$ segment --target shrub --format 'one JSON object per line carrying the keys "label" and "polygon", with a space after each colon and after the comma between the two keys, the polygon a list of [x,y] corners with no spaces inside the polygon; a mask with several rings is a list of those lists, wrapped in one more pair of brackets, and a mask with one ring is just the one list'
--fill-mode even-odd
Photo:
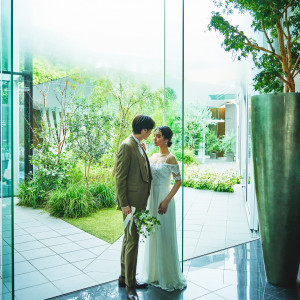
{"label": "shrub", "polygon": [[63,153],[59,155],[52,152],[50,148],[48,150],[39,145],[35,149],[35,153],[30,162],[34,165],[35,169],[31,179],[29,178],[19,185],[18,193],[19,201],[18,205],[36,208],[44,207],[47,201],[47,197],[50,191],[57,189],[62,189],[66,186],[70,179],[69,177],[72,169],[73,163],[67,155]]}
{"label": "shrub", "polygon": [[73,184],[81,182],[85,181],[84,180],[84,174],[81,169],[77,166],[76,167],[72,169],[69,173],[69,183],[73,183]]}
{"label": "shrub", "polygon": [[224,154],[233,153],[234,153],[236,141],[236,135],[232,132],[230,132],[226,134],[222,137],[220,149],[226,153]]}
{"label": "shrub", "polygon": [[42,185],[37,183],[37,178],[34,179],[36,180],[26,181],[22,182],[19,186],[18,191],[18,197],[20,200],[17,205],[38,208],[44,206],[44,205],[46,201],[46,193]]}
{"label": "shrub", "polygon": [[107,153],[103,155],[100,162],[101,166],[105,168],[113,168],[115,163],[115,158],[113,154],[112,154]]}
{"label": "shrub", "polygon": [[[50,214],[56,217],[77,218],[87,216],[96,211],[102,208],[115,207],[116,205],[115,189],[106,185],[102,183],[94,183],[89,186],[89,190],[88,191],[85,184],[83,180],[82,182],[72,182],[65,189],[54,190],[49,193],[47,204],[47,209],[49,210]],[[82,174],[82,179],[84,176]]]}
{"label": "shrub", "polygon": [[32,156],[30,161],[33,165],[35,169],[33,174],[33,178],[38,177],[42,178],[42,182],[47,189],[49,190],[59,186],[63,186],[67,184],[69,179],[68,175],[74,164],[73,160],[65,153],[59,153],[61,154],[54,153],[53,147],[47,146],[49,147],[39,145],[34,148],[34,155]]}
{"label": "shrub", "polygon": [[101,166],[98,165],[91,167],[90,176],[90,183],[92,184],[101,182],[107,186],[111,187],[115,187],[115,179],[113,175],[113,168],[105,168],[100,165]]}
{"label": "shrub", "polygon": [[[193,150],[189,148],[185,148],[184,151],[184,164],[191,165],[189,164],[193,164],[197,165],[200,164],[198,160],[195,155]],[[173,152],[173,153],[178,161],[182,161],[182,150],[180,149],[178,149]]]}
{"label": "shrub", "polygon": [[209,153],[218,152],[220,151],[221,144],[220,139],[219,139],[214,131],[210,130],[210,131],[207,135],[205,141],[205,145],[206,149]]}
{"label": "shrub", "polygon": [[58,217],[76,218],[90,215],[91,213],[95,211],[99,208],[96,202],[91,193],[87,192],[85,184],[70,184],[66,189],[56,190],[52,191],[49,195],[47,206],[51,215]]}
{"label": "shrub", "polygon": [[106,208],[115,207],[117,203],[116,200],[116,194],[114,189],[104,184],[100,183],[95,183],[90,186],[89,191],[94,198],[96,199],[97,206],[101,208]]}
{"label": "shrub", "polygon": [[219,192],[234,192],[233,187],[235,184],[239,184],[241,176],[239,176],[235,170],[227,170],[222,172],[214,170],[201,170],[195,166],[188,168],[186,168],[185,175],[184,186],[199,189],[213,190]]}

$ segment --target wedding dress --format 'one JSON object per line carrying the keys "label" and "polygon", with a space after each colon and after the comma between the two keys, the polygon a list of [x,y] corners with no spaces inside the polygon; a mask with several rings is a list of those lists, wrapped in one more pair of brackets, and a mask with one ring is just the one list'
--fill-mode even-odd
{"label": "wedding dress", "polygon": [[169,193],[171,189],[170,182],[172,174],[175,180],[181,179],[179,166],[166,163],[167,159],[162,163],[150,163],[151,170],[153,179],[147,208],[153,216],[154,216],[159,220],[161,224],[153,234],[146,238],[144,248],[144,255],[141,276],[142,280],[156,286],[168,291],[172,291],[176,289],[184,289],[186,286],[186,281],[181,271],[178,252],[177,241],[175,200],[172,198],[168,205],[167,211],[164,215],[158,214],[158,208],[160,204],[166,197]]}

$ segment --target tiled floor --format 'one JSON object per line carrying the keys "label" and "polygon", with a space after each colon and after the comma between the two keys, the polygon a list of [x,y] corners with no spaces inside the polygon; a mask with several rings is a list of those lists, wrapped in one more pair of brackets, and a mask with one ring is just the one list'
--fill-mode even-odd
{"label": "tiled floor", "polygon": [[[120,270],[119,260],[122,238],[111,245],[59,219],[53,218],[43,211],[15,206],[15,294],[17,299],[24,300],[43,299],[60,295],[76,290],[81,289],[111,281],[118,277]],[[212,252],[245,242],[255,238],[249,231],[241,188],[237,185],[235,193],[219,193],[211,191],[202,191],[185,188],[184,221],[184,260],[204,254]],[[177,207],[178,242],[180,255],[182,250],[180,245],[182,240],[181,231],[181,192],[176,199]],[[6,235],[3,231],[4,247],[8,247],[5,240]],[[4,288],[3,295],[9,294],[9,290]],[[142,250],[139,256],[142,257]]]}
{"label": "tiled floor", "polygon": [[[297,289],[300,300],[300,271],[298,275],[298,284],[296,289],[296,284],[294,289],[286,289],[277,287],[267,283],[262,256],[260,240],[256,240],[248,243],[189,260],[184,263],[184,274],[187,279],[187,288],[182,291],[167,292],[151,286],[146,290],[139,290],[138,293],[140,300],[154,300],[181,299],[220,300],[224,299],[233,300],[260,300],[264,299],[269,300],[297,300]],[[116,280],[111,282],[70,294],[56,298],[58,300],[81,300],[126,299],[126,293],[124,288],[119,288]]]}
{"label": "tiled floor", "polygon": [[[250,241],[257,238],[256,234],[250,232],[246,213],[245,204],[243,198],[242,187],[236,184],[234,193],[219,193],[212,191],[201,191],[190,188],[184,188],[184,260],[188,259]],[[180,245],[181,243],[181,203],[180,192],[176,199],[178,230],[178,239]]]}

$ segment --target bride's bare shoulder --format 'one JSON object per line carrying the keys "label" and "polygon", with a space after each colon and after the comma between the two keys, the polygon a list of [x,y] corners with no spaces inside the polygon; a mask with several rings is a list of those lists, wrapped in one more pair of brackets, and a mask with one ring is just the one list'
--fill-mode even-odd
{"label": "bride's bare shoulder", "polygon": [[170,154],[168,157],[166,162],[169,164],[177,165],[178,163],[176,157],[176,156],[171,153]]}

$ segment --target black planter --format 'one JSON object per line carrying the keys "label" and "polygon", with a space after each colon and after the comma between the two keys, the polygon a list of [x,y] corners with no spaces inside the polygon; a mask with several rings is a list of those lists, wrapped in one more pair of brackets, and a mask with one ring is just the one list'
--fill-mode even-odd
{"label": "black planter", "polygon": [[300,252],[300,93],[283,93],[279,94],[260,95],[252,97],[251,112],[254,170],[260,227],[265,266],[268,280],[271,284],[288,287],[295,286],[299,264]]}

